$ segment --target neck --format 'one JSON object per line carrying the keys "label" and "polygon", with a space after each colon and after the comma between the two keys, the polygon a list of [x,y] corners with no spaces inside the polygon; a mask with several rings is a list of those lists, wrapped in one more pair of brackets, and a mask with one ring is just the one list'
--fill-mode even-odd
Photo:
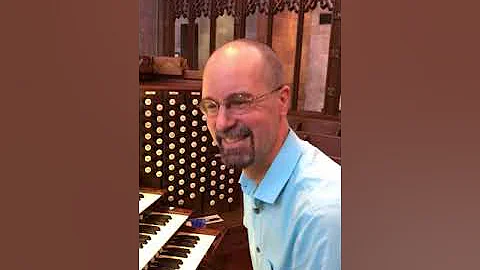
{"label": "neck", "polygon": [[289,127],[287,123],[281,125],[278,134],[277,139],[271,151],[264,160],[259,160],[250,166],[244,169],[243,171],[248,178],[254,180],[258,185],[264,177],[284,143],[288,135]]}

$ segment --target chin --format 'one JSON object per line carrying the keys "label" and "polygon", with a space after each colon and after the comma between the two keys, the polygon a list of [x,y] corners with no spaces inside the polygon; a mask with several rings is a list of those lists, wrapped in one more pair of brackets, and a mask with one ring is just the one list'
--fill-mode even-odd
{"label": "chin", "polygon": [[254,160],[253,156],[245,155],[246,156],[230,155],[221,155],[222,162],[227,166],[229,167],[233,167],[236,169],[244,169],[248,167],[253,164]]}

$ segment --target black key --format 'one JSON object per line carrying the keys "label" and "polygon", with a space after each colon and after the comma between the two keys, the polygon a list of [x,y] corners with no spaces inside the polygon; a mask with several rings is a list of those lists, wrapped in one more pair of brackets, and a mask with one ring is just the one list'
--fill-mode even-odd
{"label": "black key", "polygon": [[165,220],[157,220],[148,218],[144,218],[146,219],[142,220],[142,223],[158,225],[163,226],[169,221]]}
{"label": "black key", "polygon": [[174,247],[164,247],[163,250],[170,251],[181,252],[185,252],[183,253],[189,254],[190,252],[190,250],[189,249]]}
{"label": "black key", "polygon": [[145,197],[144,196],[144,195],[139,193],[139,197],[140,199]]}
{"label": "black key", "polygon": [[154,267],[156,266],[150,266],[149,264],[148,269],[149,270],[175,270],[180,268],[178,267],[174,267],[164,266],[160,266]]}
{"label": "black key", "polygon": [[165,250],[167,251],[163,251],[159,254],[162,255],[178,257],[186,258],[189,256],[186,253],[177,251],[171,251]]}
{"label": "black key", "polygon": [[169,240],[174,241],[187,241],[192,243],[196,243],[199,241],[195,239],[183,238],[179,238],[173,237]]}
{"label": "black key", "polygon": [[155,260],[154,261],[149,263],[149,265],[156,266],[162,266],[177,267],[174,269],[178,269],[181,264],[183,264],[183,262],[182,261],[178,259],[168,258],[155,258]]}
{"label": "black key", "polygon": [[151,218],[157,220],[164,220],[168,221],[172,219],[172,217],[167,215],[161,214],[152,214],[148,216],[150,217],[148,218]]}
{"label": "black key", "polygon": [[197,243],[193,243],[188,241],[169,241],[168,240],[167,245],[179,246],[190,247],[195,247],[195,244]]}
{"label": "black key", "polygon": [[154,260],[154,264],[155,262],[162,263],[172,263],[180,265],[184,264],[182,263],[184,262],[180,259],[168,258],[155,258]]}
{"label": "black key", "polygon": [[148,240],[146,239],[139,239],[139,243],[146,244],[148,243]]}
{"label": "black key", "polygon": [[145,235],[139,234],[139,238],[142,240],[151,240],[151,237],[147,235]]}
{"label": "black key", "polygon": [[155,226],[145,225],[139,225],[139,231],[142,233],[153,234],[157,234],[156,232],[160,230],[160,228]]}
{"label": "black key", "polygon": [[197,236],[193,235],[175,235],[171,238],[174,239],[186,239],[199,240],[201,239]]}

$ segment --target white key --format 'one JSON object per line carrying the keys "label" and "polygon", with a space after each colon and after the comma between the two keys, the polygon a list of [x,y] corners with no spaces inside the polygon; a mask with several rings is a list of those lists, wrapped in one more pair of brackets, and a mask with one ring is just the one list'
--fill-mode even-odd
{"label": "white key", "polygon": [[139,214],[140,214],[151,205],[158,200],[161,196],[162,195],[156,194],[152,194],[150,193],[138,192],[144,196],[143,198],[140,198],[139,203]]}

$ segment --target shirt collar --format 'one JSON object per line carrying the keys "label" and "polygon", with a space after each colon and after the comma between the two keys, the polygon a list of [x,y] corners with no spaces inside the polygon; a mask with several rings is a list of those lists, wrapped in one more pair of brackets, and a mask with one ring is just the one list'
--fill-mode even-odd
{"label": "shirt collar", "polygon": [[301,155],[300,140],[296,134],[290,129],[289,133],[284,143],[264,177],[258,186],[256,184],[253,180],[247,178],[242,172],[239,183],[241,184],[243,192],[248,195],[253,196],[257,199],[267,203],[273,204],[280,194],[290,177]]}

